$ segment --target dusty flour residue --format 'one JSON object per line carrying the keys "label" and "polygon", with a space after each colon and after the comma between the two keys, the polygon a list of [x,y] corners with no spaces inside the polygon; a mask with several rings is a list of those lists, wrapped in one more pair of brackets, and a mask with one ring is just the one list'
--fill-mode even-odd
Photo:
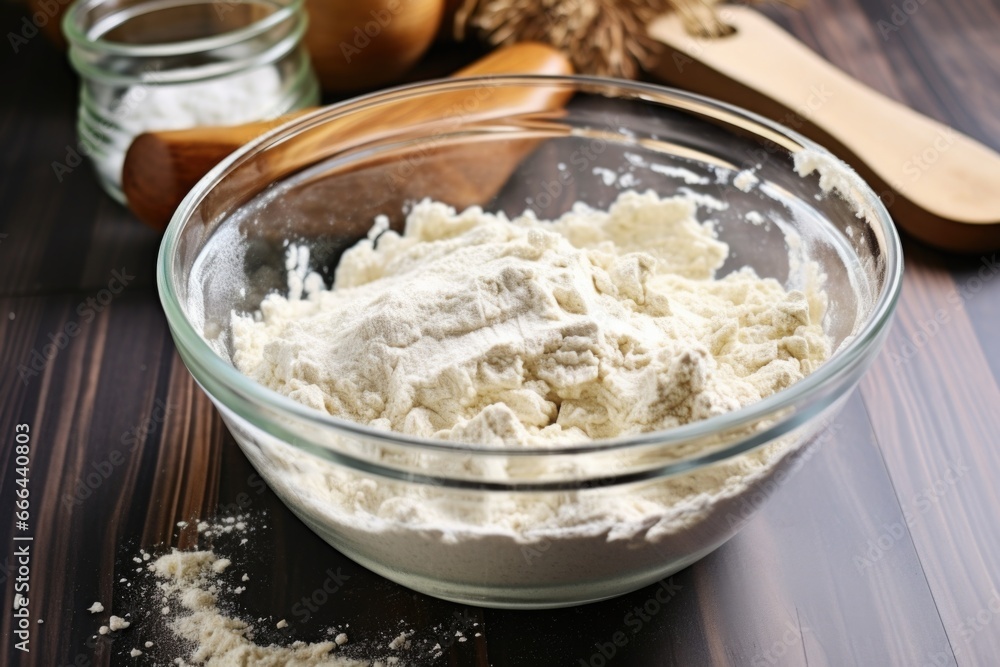
{"label": "dusty flour residue", "polygon": [[[258,533],[259,525],[252,525],[250,515],[235,515],[199,521],[196,525],[181,520],[176,526],[182,530],[193,528],[199,539],[223,538],[234,549],[232,557],[221,556],[218,549],[172,550],[157,557],[142,549],[131,561],[136,564],[117,584],[132,593],[133,605],[122,617],[111,615],[106,625],[101,625],[97,632],[123,645],[120,650],[131,657],[143,656],[144,664],[178,667],[349,667],[364,665],[373,667],[402,666],[408,662],[397,655],[389,655],[384,647],[375,648],[375,655],[347,657],[343,655],[349,637],[337,626],[327,627],[327,641],[309,642],[287,640],[270,643],[260,637],[269,628],[290,632],[288,621],[268,615],[255,619],[249,618],[239,602],[251,578],[242,571],[246,554],[255,547],[248,542]],[[389,650],[415,653],[408,641],[389,646]],[[86,610],[99,615],[106,610],[99,600]],[[354,648],[366,651],[363,643]],[[404,633],[409,637],[415,633],[411,630]],[[424,654],[430,648],[421,646]]]}
{"label": "dusty flour residue", "polygon": [[253,642],[253,628],[244,621],[226,615],[218,608],[219,576],[230,564],[228,559],[219,558],[211,551],[174,551],[160,557],[148,567],[155,574],[166,605],[180,608],[180,613],[169,625],[174,634],[191,646],[190,655],[174,662],[179,665],[191,664],[215,667],[242,667],[248,665],[259,667],[279,667],[290,665],[301,667],[345,667],[373,664],[331,655],[338,647],[334,641],[315,643],[295,642],[288,646],[260,646]]}
{"label": "dusty flour residue", "polygon": [[742,170],[733,178],[733,185],[743,192],[748,192],[759,182],[759,178],[756,175],[753,170]]}
{"label": "dusty flour residue", "polygon": [[859,193],[864,191],[867,187],[857,174],[844,162],[829,153],[809,149],[805,149],[793,154],[795,172],[801,177],[805,177],[814,172],[818,172],[820,188],[827,193],[835,191],[846,201],[851,205],[856,216],[860,218],[865,218],[866,207]]}
{"label": "dusty flour residue", "polygon": [[553,223],[527,216],[510,221],[474,208],[458,213],[441,204],[423,201],[410,213],[404,235],[377,228],[378,240],[363,241],[345,254],[337,270],[334,289],[323,289],[319,276],[293,277],[290,296],[271,295],[263,302],[258,316],[234,315],[235,365],[256,381],[309,406],[355,422],[412,435],[488,445],[549,446],[666,429],[738,409],[795,383],[828,357],[830,347],[821,325],[825,307],[823,294],[787,291],[777,282],[744,269],[717,279],[713,276],[728,254],[727,246],[714,238],[711,228],[696,221],[693,199],[624,192],[608,212],[580,206]]}

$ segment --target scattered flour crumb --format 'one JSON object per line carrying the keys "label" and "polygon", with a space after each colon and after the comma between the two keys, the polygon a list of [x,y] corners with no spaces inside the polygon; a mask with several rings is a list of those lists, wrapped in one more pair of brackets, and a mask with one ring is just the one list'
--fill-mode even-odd
{"label": "scattered flour crumb", "polygon": [[618,174],[613,170],[603,167],[596,167],[592,170],[592,174],[600,176],[605,186],[612,186],[618,181]]}
{"label": "scattered flour crumb", "polygon": [[[169,627],[179,640],[190,647],[188,655],[174,660],[178,666],[233,667],[369,667],[386,663],[375,661],[359,661],[332,654],[340,644],[346,643],[346,635],[339,635],[335,640],[317,643],[294,642],[288,646],[271,645],[263,646],[254,642],[254,628],[245,621],[227,616],[220,610],[217,595],[219,588],[215,583],[222,570],[216,567],[222,560],[229,564],[229,559],[217,558],[213,551],[196,551],[184,552],[175,550],[152,561],[149,567],[158,580],[158,586],[170,599],[179,602],[180,614],[169,621]],[[275,624],[279,630],[290,626],[283,618]],[[169,613],[170,607],[164,607],[164,613]]]}
{"label": "scattered flour crumb", "polygon": [[212,566],[213,571],[217,573],[223,573],[231,564],[231,560],[224,558],[220,558],[213,563]]}
{"label": "scattered flour crumb", "polygon": [[624,173],[619,176],[618,181],[618,186],[622,188],[634,188],[639,182],[637,178],[634,174],[630,173]]}
{"label": "scattered flour crumb", "polygon": [[857,217],[864,217],[864,208],[857,193],[864,189],[864,185],[859,176],[843,161],[827,153],[809,149],[805,149],[794,154],[793,158],[795,171],[799,176],[804,177],[814,172],[819,172],[819,186],[824,192],[837,191],[843,199],[851,205]]}
{"label": "scattered flour crumb", "polygon": [[[729,204],[717,198],[710,195],[692,190],[686,187],[681,187],[677,190],[683,198],[689,200],[695,204],[708,210],[722,211],[729,208]],[[685,248],[684,251],[690,250]]]}
{"label": "scattered flour crumb", "polygon": [[137,657],[143,655],[143,651],[142,651],[137,648],[133,648],[130,652],[130,656],[133,657]]}
{"label": "scattered flour crumb", "polygon": [[758,177],[750,170],[743,170],[737,174],[733,181],[733,185],[743,192],[749,192],[759,181]]}
{"label": "scattered flour crumb", "polygon": [[98,633],[102,635],[107,635],[110,631],[110,629],[107,625],[103,625],[98,629]]}
{"label": "scattered flour crumb", "polygon": [[99,613],[104,611],[104,605],[98,601],[95,601],[87,610],[92,613]]}
{"label": "scattered flour crumb", "polygon": [[625,152],[624,156],[626,159],[633,167],[648,168],[648,162],[640,155],[633,153],[629,152]]}
{"label": "scattered flour crumb", "polygon": [[699,175],[685,168],[654,163],[649,168],[654,172],[674,178],[679,178],[689,185],[700,184],[708,184],[711,179]]}
{"label": "scattered flour crumb", "polygon": [[123,619],[117,616],[112,615],[109,620],[109,626],[112,631],[118,631],[126,629],[130,626],[130,622]]}
{"label": "scattered flour crumb", "polygon": [[348,637],[346,633],[339,633],[334,639],[334,641],[338,646],[346,644],[348,641]]}

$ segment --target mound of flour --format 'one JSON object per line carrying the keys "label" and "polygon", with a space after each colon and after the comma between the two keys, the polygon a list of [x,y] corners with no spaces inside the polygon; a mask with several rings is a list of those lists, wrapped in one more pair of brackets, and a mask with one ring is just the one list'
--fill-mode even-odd
{"label": "mound of flour", "polygon": [[[824,295],[791,291],[746,269],[715,278],[728,254],[728,246],[714,238],[711,226],[697,222],[692,199],[626,192],[605,212],[579,205],[554,223],[525,216],[512,220],[474,208],[458,213],[443,204],[424,201],[411,210],[403,235],[387,229],[384,221],[341,258],[331,290],[314,273],[294,284],[289,296],[269,295],[255,315],[233,314],[234,362],[241,371],[258,382],[315,409],[369,426],[419,436],[492,446],[554,446],[665,429],[731,411],[754,402],[800,380],[828,357],[831,348],[821,326],[826,304]],[[290,268],[308,259],[293,252]]]}
{"label": "mound of flour", "polygon": [[[269,295],[256,314],[233,314],[234,361],[240,370],[262,384],[314,408],[376,428],[479,445],[559,448],[567,444],[663,429],[716,415],[757,401],[805,377],[831,354],[822,326],[827,298],[818,288],[794,292],[747,269],[716,277],[729,252],[709,225],[697,222],[695,198],[624,192],[607,212],[579,205],[558,220],[545,223],[527,215],[511,221],[473,208],[460,213],[428,200],[412,209],[402,235],[388,230],[384,219],[340,260],[332,289],[307,271],[308,255],[302,247],[289,250],[289,295]],[[801,459],[801,433],[684,474],[622,486],[547,493],[490,493],[371,477],[312,455],[232,418],[228,422],[247,455],[278,495],[320,535],[379,573],[431,594],[469,601],[523,605],[577,603],[607,597],[656,580],[691,563],[726,541]],[[716,444],[699,440],[653,451],[613,451],[610,457],[539,458],[454,456],[425,461],[422,455],[344,436],[342,446],[391,465],[473,480],[588,479],[636,464],[658,465],[703,453]]]}

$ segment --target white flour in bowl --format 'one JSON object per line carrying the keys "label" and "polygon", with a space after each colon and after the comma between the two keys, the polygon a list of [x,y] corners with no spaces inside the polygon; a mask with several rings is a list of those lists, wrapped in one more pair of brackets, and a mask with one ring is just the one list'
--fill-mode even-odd
{"label": "white flour in bowl", "polygon": [[[549,448],[670,428],[744,407],[804,378],[831,354],[822,324],[827,300],[821,290],[792,291],[747,269],[716,277],[729,252],[710,227],[695,220],[696,202],[685,196],[661,199],[653,193],[624,192],[606,213],[580,205],[553,223],[526,216],[511,221],[473,208],[461,213],[427,200],[411,210],[403,235],[387,230],[384,221],[342,258],[330,290],[316,274],[304,275],[305,255],[293,249],[289,258],[290,295],[270,295],[254,315],[233,314],[234,362],[255,381],[318,410],[380,429],[477,445]],[[368,566],[428,592],[449,591],[435,581],[477,590],[506,588],[530,601],[534,590],[557,590],[555,598],[580,599],[570,590],[582,582],[594,583],[591,599],[623,591],[620,582],[601,589],[602,582],[625,577],[637,583],[650,581],[650,574],[686,565],[724,541],[734,528],[723,519],[775,474],[797,442],[793,437],[693,472],[640,485],[543,494],[463,492],[442,487],[376,480],[328,463],[230,419],[229,423],[248,455],[279,495],[317,531]],[[523,480],[530,472],[514,458],[488,473]],[[454,464],[466,475],[484,464],[470,456]],[[576,472],[594,474],[583,456]]]}
{"label": "white flour in bowl", "polygon": [[694,219],[695,205],[687,198],[625,192],[607,213],[580,206],[552,224],[525,217],[510,221],[473,208],[459,214],[442,204],[422,202],[411,212],[403,236],[376,226],[377,240],[362,241],[344,255],[337,269],[334,289],[325,290],[315,273],[306,283],[307,298],[267,297],[259,316],[234,316],[235,365],[255,381],[321,411],[374,427],[419,436],[486,445],[547,446],[661,430],[718,415],[755,402],[803,378],[830,354],[821,324],[826,304],[820,293],[808,296],[746,270],[713,279],[729,249]]}

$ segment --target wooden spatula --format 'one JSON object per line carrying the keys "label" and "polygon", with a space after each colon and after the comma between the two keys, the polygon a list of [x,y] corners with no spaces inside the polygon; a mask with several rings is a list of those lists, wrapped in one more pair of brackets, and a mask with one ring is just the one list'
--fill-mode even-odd
{"label": "wooden spatula", "polygon": [[[209,170],[242,145],[285,122],[316,109],[306,109],[274,120],[229,127],[201,127],[183,130],[144,133],[135,138],[128,150],[123,167],[122,184],[128,205],[140,220],[157,229],[164,229],[183,197]],[[572,74],[572,66],[562,53],[550,46],[534,43],[522,43],[498,49],[455,73],[455,77],[509,74]],[[528,109],[541,111],[563,107],[568,98],[564,93],[541,88],[535,94],[498,92],[483,99],[477,111],[484,114],[502,108],[513,112]],[[356,118],[331,125],[327,134],[332,146],[339,142],[346,145],[360,136],[369,138],[381,128],[389,126],[394,119],[383,116]],[[425,101],[417,101],[410,107],[396,104],[392,112],[410,119],[440,117],[441,108],[428,108]],[[497,155],[495,159],[509,159],[513,170],[519,155]],[[512,142],[509,147],[527,152],[532,146]],[[451,100],[446,94],[440,102],[446,107],[462,100]],[[481,183],[480,188],[493,187],[488,183]]]}
{"label": "wooden spatula", "polygon": [[732,35],[712,39],[690,35],[677,14],[661,16],[649,28],[650,35],[668,47],[652,73],[672,85],[733,103],[789,125],[828,148],[857,170],[882,197],[898,225],[922,241],[952,251],[983,252],[1000,247],[1000,154],[943,124],[926,117],[861,84],[826,61],[755,10],[743,7],[725,6],[723,19],[736,30]]}

